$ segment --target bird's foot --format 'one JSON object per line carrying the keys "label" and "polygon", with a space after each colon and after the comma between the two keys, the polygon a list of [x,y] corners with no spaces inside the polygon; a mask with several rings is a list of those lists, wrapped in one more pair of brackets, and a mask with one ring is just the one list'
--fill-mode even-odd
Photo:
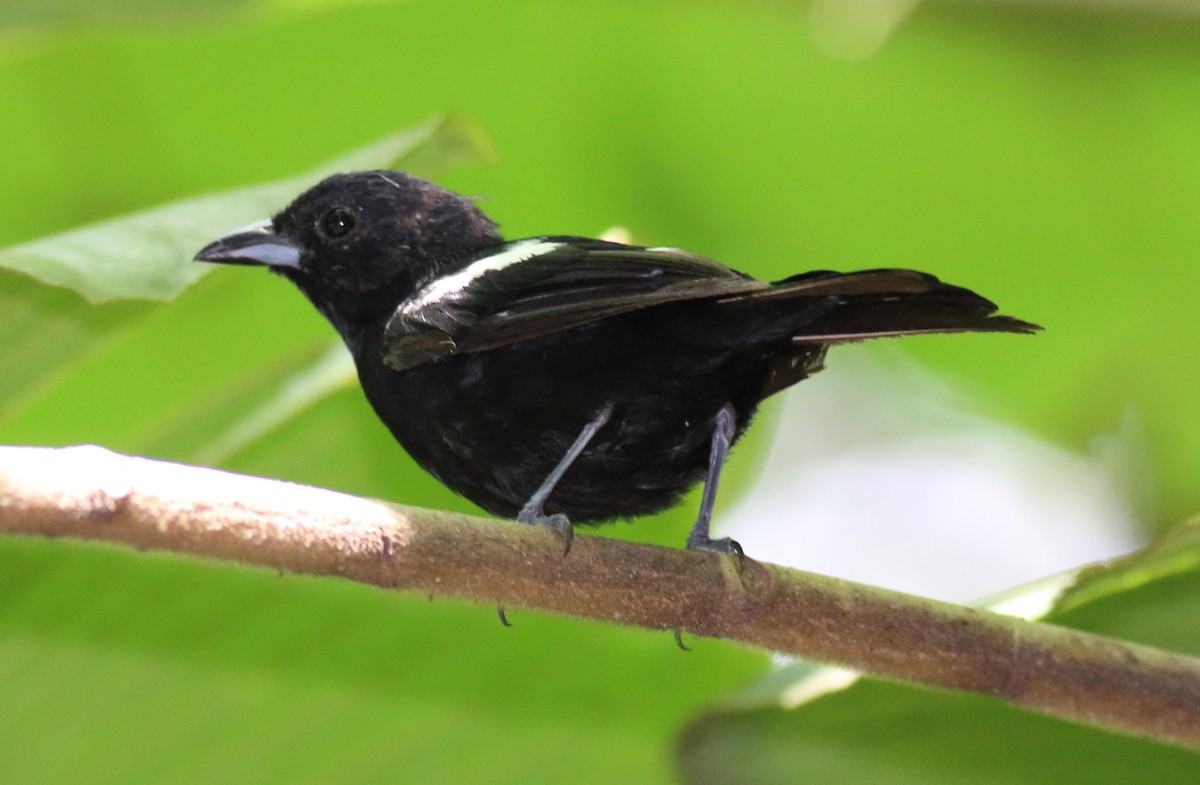
{"label": "bird's foot", "polygon": [[560,513],[549,515],[544,514],[540,509],[532,509],[527,507],[520,511],[517,518],[518,522],[547,528],[559,533],[563,540],[564,547],[563,554],[564,558],[570,551],[573,543],[573,527],[568,517],[564,514]]}
{"label": "bird's foot", "polygon": [[702,550],[736,555],[740,558],[744,558],[744,551],[738,542],[729,537],[714,539],[693,532],[688,538],[686,546],[687,550]]}
{"label": "bird's foot", "polygon": [[736,557],[739,570],[744,566],[745,556],[742,546],[735,540],[729,537],[713,539],[693,531],[688,538],[686,546],[687,550],[700,550],[732,555]]}

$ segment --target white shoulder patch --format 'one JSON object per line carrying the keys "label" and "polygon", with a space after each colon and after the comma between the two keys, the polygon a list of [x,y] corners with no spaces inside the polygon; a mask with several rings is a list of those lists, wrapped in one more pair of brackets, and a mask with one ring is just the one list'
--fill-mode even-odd
{"label": "white shoulder patch", "polygon": [[476,260],[460,271],[434,280],[410,298],[401,308],[401,312],[410,313],[415,310],[438,302],[466,288],[473,282],[484,275],[553,251],[564,244],[534,238],[514,243],[498,253]]}

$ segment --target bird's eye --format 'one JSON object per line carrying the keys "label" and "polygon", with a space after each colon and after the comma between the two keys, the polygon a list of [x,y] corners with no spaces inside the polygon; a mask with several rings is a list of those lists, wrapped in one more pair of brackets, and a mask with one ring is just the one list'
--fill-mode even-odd
{"label": "bird's eye", "polygon": [[331,209],[322,216],[318,223],[318,229],[325,236],[332,239],[344,237],[352,231],[356,223],[356,215],[350,208],[339,206]]}

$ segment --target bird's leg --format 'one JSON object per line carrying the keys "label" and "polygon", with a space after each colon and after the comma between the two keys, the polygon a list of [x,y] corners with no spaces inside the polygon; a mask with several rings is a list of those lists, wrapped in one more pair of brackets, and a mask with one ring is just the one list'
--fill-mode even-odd
{"label": "bird's leg", "polygon": [[744,556],[741,546],[731,538],[710,539],[709,534],[711,518],[721,472],[725,462],[736,430],[736,415],[732,405],[727,403],[716,415],[711,443],[710,459],[705,481],[701,505],[697,519],[687,541],[687,548],[736,554],[739,558]]}
{"label": "bird's leg", "polygon": [[614,405],[610,402],[601,408],[593,419],[582,430],[563,457],[541,484],[518,514],[517,520],[523,523],[543,526],[559,532],[564,536],[564,556],[569,553],[573,540],[573,528],[567,516],[561,513],[550,515],[544,514],[544,505],[562,477],[587,446],[598,431],[610,418]]}

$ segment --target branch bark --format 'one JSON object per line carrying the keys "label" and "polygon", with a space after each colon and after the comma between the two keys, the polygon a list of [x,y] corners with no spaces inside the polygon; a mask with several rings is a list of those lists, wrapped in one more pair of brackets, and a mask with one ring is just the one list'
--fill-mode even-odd
{"label": "branch bark", "polygon": [[398,506],[304,486],[115,454],[98,447],[47,448],[0,447],[0,532],[109,541],[143,549],[163,549],[302,573],[339,576],[386,588],[457,597],[494,605],[534,608],[591,619],[721,637],[917,684],[987,694],[1021,707],[1102,728],[1200,749],[1200,660],[1077,631],[896,593],[746,559],[742,570],[730,556],[662,548],[580,535],[565,559],[559,535],[535,527]]}

